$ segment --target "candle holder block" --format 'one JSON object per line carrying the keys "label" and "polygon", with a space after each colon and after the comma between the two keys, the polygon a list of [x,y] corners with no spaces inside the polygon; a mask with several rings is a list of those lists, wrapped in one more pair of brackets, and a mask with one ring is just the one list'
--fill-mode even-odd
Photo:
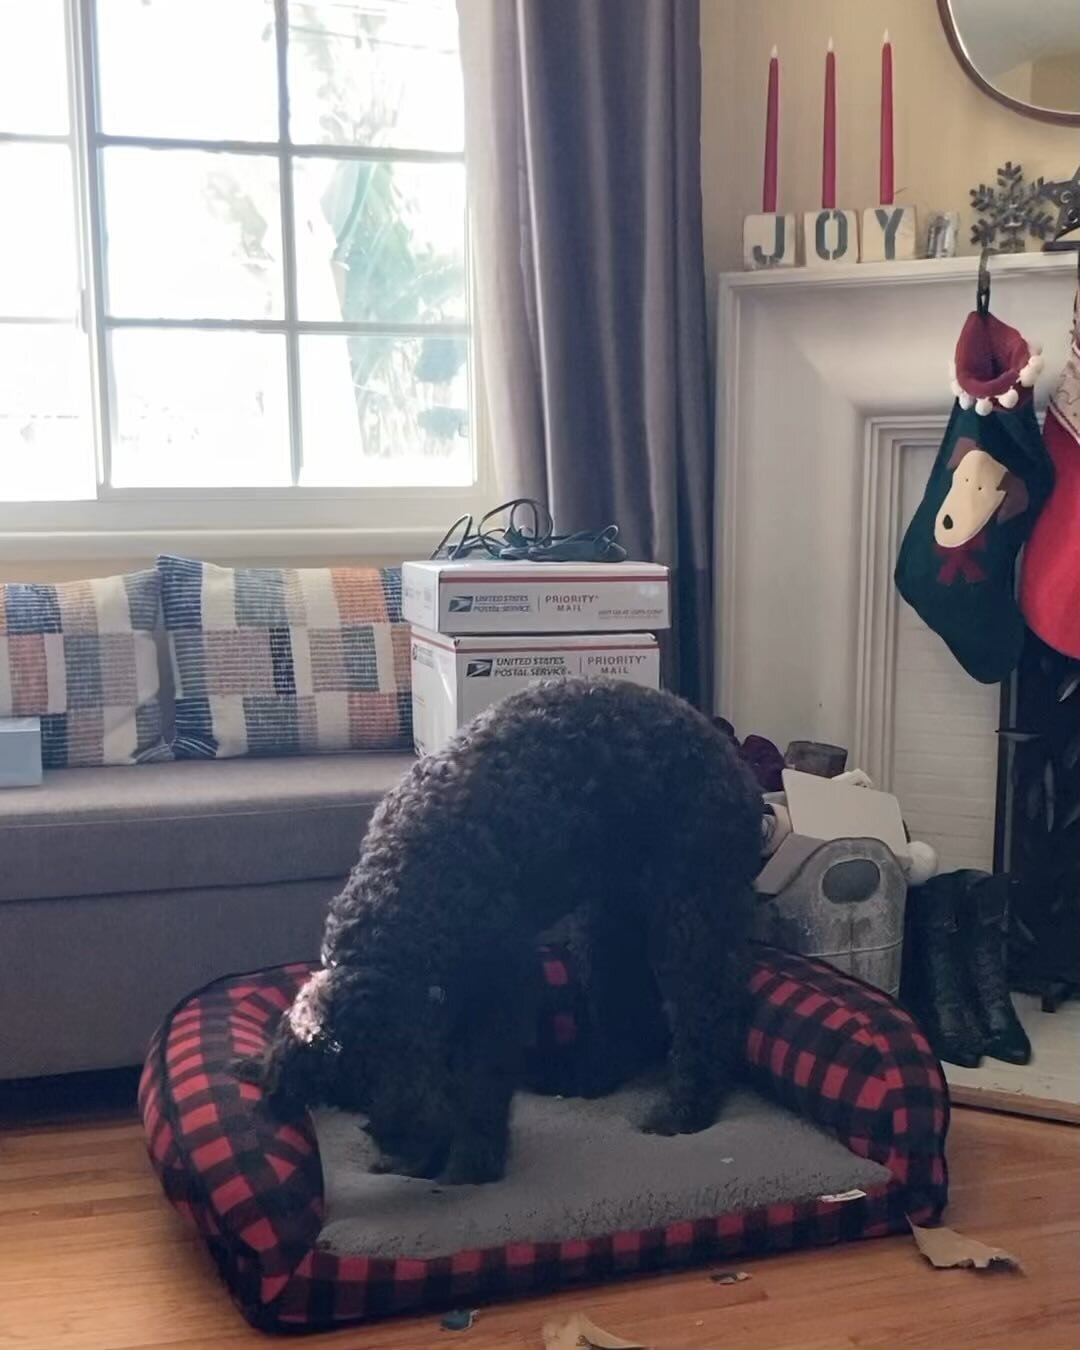
{"label": "candle holder block", "polygon": [[744,218],[743,235],[743,264],[745,270],[759,270],[780,267],[791,267],[797,264],[797,240],[796,219],[794,214],[762,213],[750,215]]}
{"label": "candle holder block", "polygon": [[858,261],[859,253],[858,218],[856,211],[831,208],[824,208],[817,211],[804,213],[805,260],[808,267],[826,266],[835,263],[853,263]]}
{"label": "candle holder block", "polygon": [[860,260],[864,262],[908,260],[916,257],[917,222],[915,208],[911,206],[882,205],[864,210],[862,217]]}

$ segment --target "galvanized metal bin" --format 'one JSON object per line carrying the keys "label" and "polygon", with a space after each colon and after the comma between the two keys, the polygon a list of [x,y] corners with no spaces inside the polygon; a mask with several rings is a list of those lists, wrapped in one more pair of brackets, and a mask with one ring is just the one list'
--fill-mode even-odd
{"label": "galvanized metal bin", "polygon": [[758,896],[753,923],[753,937],[802,955],[818,957],[895,997],[899,992],[907,883],[900,865],[889,848],[875,839],[846,839],[824,843],[806,858],[799,870],[776,896]]}

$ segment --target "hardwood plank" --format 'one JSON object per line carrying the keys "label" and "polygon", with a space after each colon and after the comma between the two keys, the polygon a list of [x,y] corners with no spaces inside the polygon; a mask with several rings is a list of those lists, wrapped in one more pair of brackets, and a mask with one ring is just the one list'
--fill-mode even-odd
{"label": "hardwood plank", "polygon": [[954,1085],[949,1088],[953,1104],[1072,1124],[1080,1124],[1080,1105],[1059,1100],[1028,1096],[1018,1092]]}
{"label": "hardwood plank", "polygon": [[[1076,1344],[1080,1317],[1074,1258],[1080,1226],[1080,1131],[1065,1125],[962,1109],[955,1111],[949,1152],[953,1183],[950,1224],[1018,1255],[1026,1269],[1016,1276],[931,1270],[906,1236],[738,1262],[752,1280],[733,1286],[714,1285],[703,1270],[613,1284],[482,1309],[474,1329],[453,1337],[431,1315],[306,1338],[305,1346],[342,1350],[412,1350],[441,1345],[453,1350],[541,1350],[540,1326],[546,1319],[579,1307],[611,1331],[663,1350],[940,1350],[1063,1350]],[[0,1343],[24,1350],[250,1350],[269,1341],[246,1327],[230,1302],[199,1243],[168,1208],[146,1161],[141,1132],[128,1110],[107,1119],[70,1116],[42,1125],[25,1120],[0,1136]]]}

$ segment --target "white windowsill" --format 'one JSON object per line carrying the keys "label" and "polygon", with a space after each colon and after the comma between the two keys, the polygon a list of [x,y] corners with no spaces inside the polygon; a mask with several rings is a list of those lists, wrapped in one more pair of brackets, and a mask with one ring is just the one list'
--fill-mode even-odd
{"label": "white windowsill", "polygon": [[103,559],[151,559],[162,553],[224,561],[260,560],[325,559],[376,559],[389,562],[428,557],[450,524],[451,516],[441,530],[422,527],[400,528],[208,528],[204,529],[0,531],[0,563]]}
{"label": "white windowsill", "polygon": [[0,502],[0,564],[97,560],[150,560],[161,553],[233,562],[287,562],[294,559],[367,559],[391,563],[429,556],[455,520],[468,512],[476,516],[492,504],[492,486],[482,463],[480,481],[467,486],[409,487],[390,489],[330,489],[182,490],[103,493],[99,500],[75,502]]}

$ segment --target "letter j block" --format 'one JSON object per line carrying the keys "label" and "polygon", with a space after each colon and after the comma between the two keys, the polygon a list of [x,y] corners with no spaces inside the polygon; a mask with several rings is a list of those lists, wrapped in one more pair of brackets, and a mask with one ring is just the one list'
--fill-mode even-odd
{"label": "letter j block", "polygon": [[745,270],[756,270],[779,267],[793,267],[796,263],[797,245],[796,220],[793,214],[764,213],[744,217],[743,240],[743,261]]}

